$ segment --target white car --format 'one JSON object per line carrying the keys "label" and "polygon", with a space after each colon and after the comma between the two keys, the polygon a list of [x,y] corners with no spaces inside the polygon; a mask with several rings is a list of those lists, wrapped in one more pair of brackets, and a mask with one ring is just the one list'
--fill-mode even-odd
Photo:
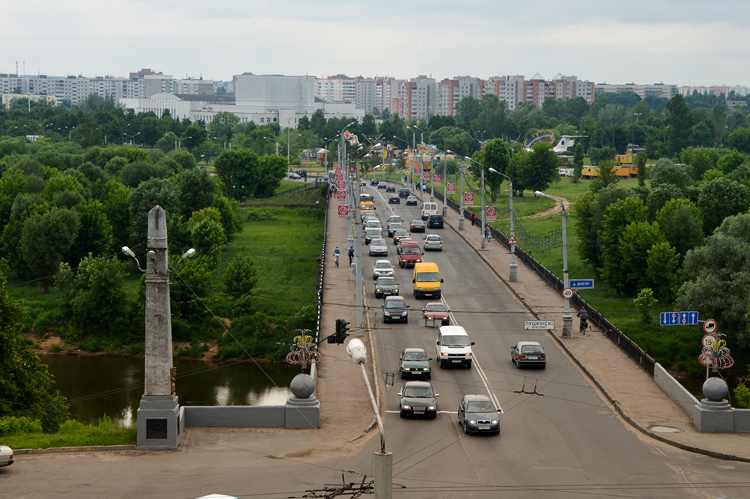
{"label": "white car", "polygon": [[375,281],[379,277],[394,277],[394,270],[392,264],[387,260],[377,260],[373,268],[373,278]]}
{"label": "white car", "polygon": [[380,238],[376,238],[371,241],[369,252],[369,256],[388,256],[388,248],[387,244],[384,239]]}
{"label": "white car", "polygon": [[442,239],[440,235],[434,234],[430,234],[425,236],[424,250],[429,250],[442,251]]}
{"label": "white car", "polygon": [[0,467],[12,465],[14,461],[13,450],[9,447],[4,445],[0,445]]}
{"label": "white car", "polygon": [[368,229],[372,228],[376,228],[381,231],[380,232],[382,236],[382,225],[379,220],[373,219],[369,220],[365,223],[365,228]]}

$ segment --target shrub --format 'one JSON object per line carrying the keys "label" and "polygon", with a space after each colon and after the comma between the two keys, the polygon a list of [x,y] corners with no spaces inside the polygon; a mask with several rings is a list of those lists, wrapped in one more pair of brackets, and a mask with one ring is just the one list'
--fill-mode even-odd
{"label": "shrub", "polygon": [[61,348],[60,344],[52,344],[51,347],[51,351],[55,353],[59,352]]}
{"label": "shrub", "polygon": [[4,418],[0,418],[0,436],[16,435],[26,433],[42,433],[42,426],[40,421],[24,417],[6,417]]}
{"label": "shrub", "polygon": [[735,399],[738,407],[743,408],[750,409],[750,389],[744,383],[740,383],[734,390]]}

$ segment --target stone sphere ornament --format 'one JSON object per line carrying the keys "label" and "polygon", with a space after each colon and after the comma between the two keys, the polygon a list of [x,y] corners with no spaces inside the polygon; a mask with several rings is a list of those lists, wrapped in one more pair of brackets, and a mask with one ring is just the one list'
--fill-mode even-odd
{"label": "stone sphere ornament", "polygon": [[703,393],[707,400],[715,402],[720,402],[725,399],[728,393],[728,385],[724,379],[717,377],[711,377],[704,382],[702,389]]}
{"label": "stone sphere ornament", "polygon": [[307,399],[315,392],[315,382],[311,375],[305,374],[297,374],[293,379],[290,385],[290,390],[294,396],[300,399]]}

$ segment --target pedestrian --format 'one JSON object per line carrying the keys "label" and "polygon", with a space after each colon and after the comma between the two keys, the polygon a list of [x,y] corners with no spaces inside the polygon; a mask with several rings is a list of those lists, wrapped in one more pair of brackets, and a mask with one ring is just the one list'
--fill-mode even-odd
{"label": "pedestrian", "polygon": [[488,225],[485,228],[485,235],[488,245],[491,241],[491,233]]}
{"label": "pedestrian", "polygon": [[470,217],[472,226],[474,226],[475,225],[475,221],[476,215],[473,211],[470,213]]}
{"label": "pedestrian", "polygon": [[577,316],[580,318],[580,322],[579,331],[581,334],[585,334],[586,329],[588,328],[588,324],[587,322],[588,316],[586,308],[582,308],[577,312]]}
{"label": "pedestrian", "polygon": [[336,247],[333,253],[335,265],[338,269],[340,262],[340,255],[341,253],[338,247]]}
{"label": "pedestrian", "polygon": [[349,265],[351,266],[353,261],[354,255],[354,249],[355,248],[351,247],[348,249]]}

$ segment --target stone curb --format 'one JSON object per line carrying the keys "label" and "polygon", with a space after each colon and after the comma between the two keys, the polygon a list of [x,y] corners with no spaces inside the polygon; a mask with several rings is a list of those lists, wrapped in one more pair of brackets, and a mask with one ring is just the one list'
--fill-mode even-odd
{"label": "stone curb", "polygon": [[[601,383],[596,378],[584,364],[577,358],[560,337],[553,333],[551,335],[558,344],[605,396],[624,420],[639,431],[650,437],[683,450],[727,461],[750,462],[750,458],[717,452],[685,444],[669,439],[646,428],[633,418],[629,414]],[[539,318],[537,311],[526,300],[502,275],[466,237],[450,223],[446,221],[447,225],[472,248],[477,255],[510,290],[516,296],[535,318]]]}
{"label": "stone curb", "polygon": [[16,449],[13,451],[14,455],[29,455],[54,453],[77,452],[106,451],[126,451],[137,450],[136,445],[106,445],[104,446],[91,446],[69,447],[56,447],[40,449]]}

